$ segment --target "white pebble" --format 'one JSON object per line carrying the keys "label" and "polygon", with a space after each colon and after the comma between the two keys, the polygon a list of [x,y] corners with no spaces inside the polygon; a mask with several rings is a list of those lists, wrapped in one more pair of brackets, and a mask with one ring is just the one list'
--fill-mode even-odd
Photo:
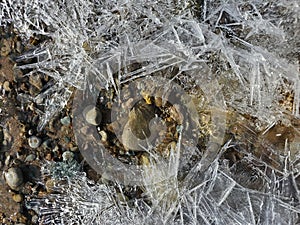
{"label": "white pebble", "polygon": [[41,139],[35,136],[32,136],[28,138],[28,143],[31,148],[35,148],[39,147],[41,143]]}
{"label": "white pebble", "polygon": [[19,188],[23,182],[23,175],[21,169],[19,168],[11,167],[13,168],[9,168],[7,172],[4,173],[4,175],[6,182],[11,189],[15,190],[19,190]]}
{"label": "white pebble", "polygon": [[73,153],[70,151],[65,151],[62,155],[63,161],[72,161],[74,157],[74,153]]}

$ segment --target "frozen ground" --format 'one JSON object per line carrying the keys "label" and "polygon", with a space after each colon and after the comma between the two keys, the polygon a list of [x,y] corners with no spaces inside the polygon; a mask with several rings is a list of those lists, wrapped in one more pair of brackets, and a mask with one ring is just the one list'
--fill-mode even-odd
{"label": "frozen ground", "polygon": [[[200,151],[198,159],[181,160],[179,154],[171,155],[166,167],[158,168],[156,162],[147,166],[138,187],[116,182],[102,181],[97,182],[88,180],[83,173],[71,169],[66,175],[55,177],[58,181],[57,192],[41,198],[30,198],[26,205],[37,211],[41,224],[299,224],[299,218],[299,155],[300,136],[299,131],[299,109],[300,85],[299,81],[300,39],[300,3],[296,0],[269,1],[258,0],[240,1],[236,0],[210,1],[175,0],[155,1],[114,1],[110,0],[94,1],[81,0],[49,1],[4,0],[0,4],[0,26],[13,25],[24,41],[34,37],[43,40],[16,59],[21,70],[27,72],[26,76],[41,74],[51,77],[52,85],[46,85],[35,97],[20,93],[20,99],[25,102],[32,101],[41,108],[38,129],[43,130],[47,123],[64,108],[75,90],[95,92],[98,87],[120,93],[124,85],[151,74],[159,74],[169,68],[177,68],[177,72],[167,79],[176,81],[186,92],[198,100],[194,102],[199,114],[199,129],[205,130],[203,112],[210,112],[209,127],[201,146],[192,146],[190,151],[196,153]],[[44,165],[43,172],[52,177],[53,166],[61,166],[62,171],[68,167],[56,163]],[[185,151],[180,136],[175,148],[175,152]],[[126,71],[127,66],[137,62],[143,66]],[[138,198],[133,194],[137,188],[142,189],[142,195]],[[199,88],[204,93],[200,97]]]}

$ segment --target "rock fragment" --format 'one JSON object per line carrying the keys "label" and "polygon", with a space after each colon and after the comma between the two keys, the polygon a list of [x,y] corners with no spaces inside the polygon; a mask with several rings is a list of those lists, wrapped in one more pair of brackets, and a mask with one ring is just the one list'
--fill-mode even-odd
{"label": "rock fragment", "polygon": [[17,167],[10,167],[7,172],[4,173],[4,175],[6,182],[11,189],[18,191],[23,183],[23,175],[21,169]]}
{"label": "rock fragment", "polygon": [[42,141],[41,140],[41,139],[35,136],[32,136],[28,138],[28,143],[31,148],[38,148],[40,145]]}
{"label": "rock fragment", "polygon": [[88,123],[96,126],[100,124],[101,122],[102,116],[101,112],[95,107],[93,106],[89,106],[85,108],[84,113],[85,119]]}

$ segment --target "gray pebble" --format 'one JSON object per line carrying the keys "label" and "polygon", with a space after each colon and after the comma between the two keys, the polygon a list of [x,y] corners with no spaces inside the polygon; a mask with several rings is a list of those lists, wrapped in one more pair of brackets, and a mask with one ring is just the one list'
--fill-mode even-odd
{"label": "gray pebble", "polygon": [[90,124],[95,125],[99,125],[101,123],[102,115],[100,111],[95,107],[88,106],[84,111],[85,120]]}
{"label": "gray pebble", "polygon": [[4,173],[4,175],[6,182],[11,189],[15,190],[19,190],[19,189],[23,182],[23,175],[21,169],[16,167],[10,167],[7,172]]}
{"label": "gray pebble", "polygon": [[39,147],[41,143],[41,139],[35,136],[32,136],[28,138],[28,143],[31,148],[35,148]]}
{"label": "gray pebble", "polygon": [[69,116],[66,116],[62,118],[61,117],[60,121],[62,125],[68,126],[69,125],[71,121]]}
{"label": "gray pebble", "polygon": [[31,162],[35,160],[36,156],[37,155],[31,154],[29,155],[25,158],[25,162]]}

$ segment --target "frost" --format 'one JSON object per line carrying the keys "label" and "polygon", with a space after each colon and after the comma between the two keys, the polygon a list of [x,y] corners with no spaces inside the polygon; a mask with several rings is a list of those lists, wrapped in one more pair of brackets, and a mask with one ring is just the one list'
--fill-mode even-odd
{"label": "frost", "polygon": [[[31,45],[27,52],[18,58],[22,69],[29,71],[28,76],[37,73],[47,75],[52,79],[37,96],[27,96],[20,94],[19,98],[25,102],[32,101],[41,106],[39,130],[58,112],[64,107],[72,94],[72,88],[94,90],[98,88],[87,78],[91,77],[103,88],[112,88],[118,91],[119,85],[167,68],[176,67],[180,71],[169,79],[178,79],[185,89],[192,93],[197,85],[208,86],[216,80],[224,97],[221,101],[237,115],[233,122],[234,128],[225,145],[218,143],[219,152],[212,154],[208,164],[202,160],[194,162],[192,168],[186,169],[170,164],[177,175],[170,177],[158,168],[147,171],[147,184],[157,177],[169,177],[161,184],[145,185],[142,196],[129,202],[120,200],[120,196],[126,197],[120,184],[108,185],[93,183],[80,175],[61,187],[60,193],[36,201],[32,200],[30,204],[39,206],[40,220],[45,224],[232,224],[296,224],[299,220],[299,141],[289,142],[289,136],[283,140],[284,146],[266,141],[269,134],[284,136],[290,131],[278,133],[272,131],[276,125],[292,127],[291,133],[298,134],[299,129],[293,121],[299,118],[299,54],[300,6],[298,0],[268,1],[257,0],[241,1],[237,0],[197,1],[139,1],[111,0],[93,1],[81,0],[47,1],[5,0],[0,3],[0,27],[12,23],[25,41],[35,37],[40,40],[37,45]],[[126,66],[136,61],[143,62],[143,67],[136,70],[126,71]],[[244,157],[232,166],[225,156],[229,152],[234,152],[234,158]],[[250,124],[244,124],[248,117],[255,118]]]}
{"label": "frost", "polygon": [[[37,62],[21,66],[22,69],[30,69],[31,73],[40,73],[50,76],[57,82],[59,87],[68,87],[85,88],[86,75],[92,74],[98,77],[102,85],[113,85],[111,79],[105,76],[101,70],[108,59],[118,60],[119,67],[136,58],[143,59],[154,56],[160,64],[179,64],[184,61],[184,70],[190,70],[198,62],[204,61],[212,67],[217,67],[218,77],[224,77],[233,82],[237,79],[240,84],[237,90],[229,90],[232,99],[228,99],[228,104],[243,111],[252,110],[254,114],[262,119],[267,112],[259,113],[268,107],[272,111],[276,110],[273,103],[278,96],[274,95],[284,77],[295,84],[294,90],[296,94],[299,74],[297,56],[299,49],[298,33],[299,27],[299,4],[295,1],[274,2],[252,1],[245,2],[233,1],[205,1],[201,4],[190,1],[180,1],[176,2],[166,1],[159,1],[155,4],[151,1],[101,1],[97,3],[85,0],[80,2],[71,0],[65,1],[11,1],[7,0],[1,3],[1,24],[13,23],[15,27],[25,39],[36,37],[46,39],[19,58],[20,61],[35,58]],[[41,119],[40,128],[60,109],[71,95],[63,95],[62,99],[53,96],[51,101],[45,103],[45,114]],[[147,40],[149,49],[144,48],[140,55],[134,56],[138,50],[135,45]],[[295,95],[294,115],[298,115],[299,95]],[[163,68],[158,63],[157,70]],[[122,81],[127,77],[120,77]]]}
{"label": "frost", "polygon": [[[42,224],[135,224],[222,224],[226,223],[237,224],[296,224],[300,210],[296,203],[298,189],[292,190],[295,186],[295,178],[292,174],[287,177],[271,175],[271,180],[265,180],[264,190],[247,189],[233,179],[238,175],[232,173],[224,166],[215,161],[205,172],[185,185],[175,176],[152,186],[145,186],[144,196],[128,200],[128,189],[134,192],[132,187],[126,187],[119,185],[113,187],[107,184],[95,183],[89,180],[79,172],[64,182],[60,179],[55,189],[56,193],[42,198],[37,198],[28,202],[28,207],[38,212]],[[153,170],[146,170],[147,177],[155,180],[155,176],[162,176],[162,172],[157,168]],[[253,183],[258,177],[242,174],[238,174]],[[290,194],[295,195],[291,198]]]}

